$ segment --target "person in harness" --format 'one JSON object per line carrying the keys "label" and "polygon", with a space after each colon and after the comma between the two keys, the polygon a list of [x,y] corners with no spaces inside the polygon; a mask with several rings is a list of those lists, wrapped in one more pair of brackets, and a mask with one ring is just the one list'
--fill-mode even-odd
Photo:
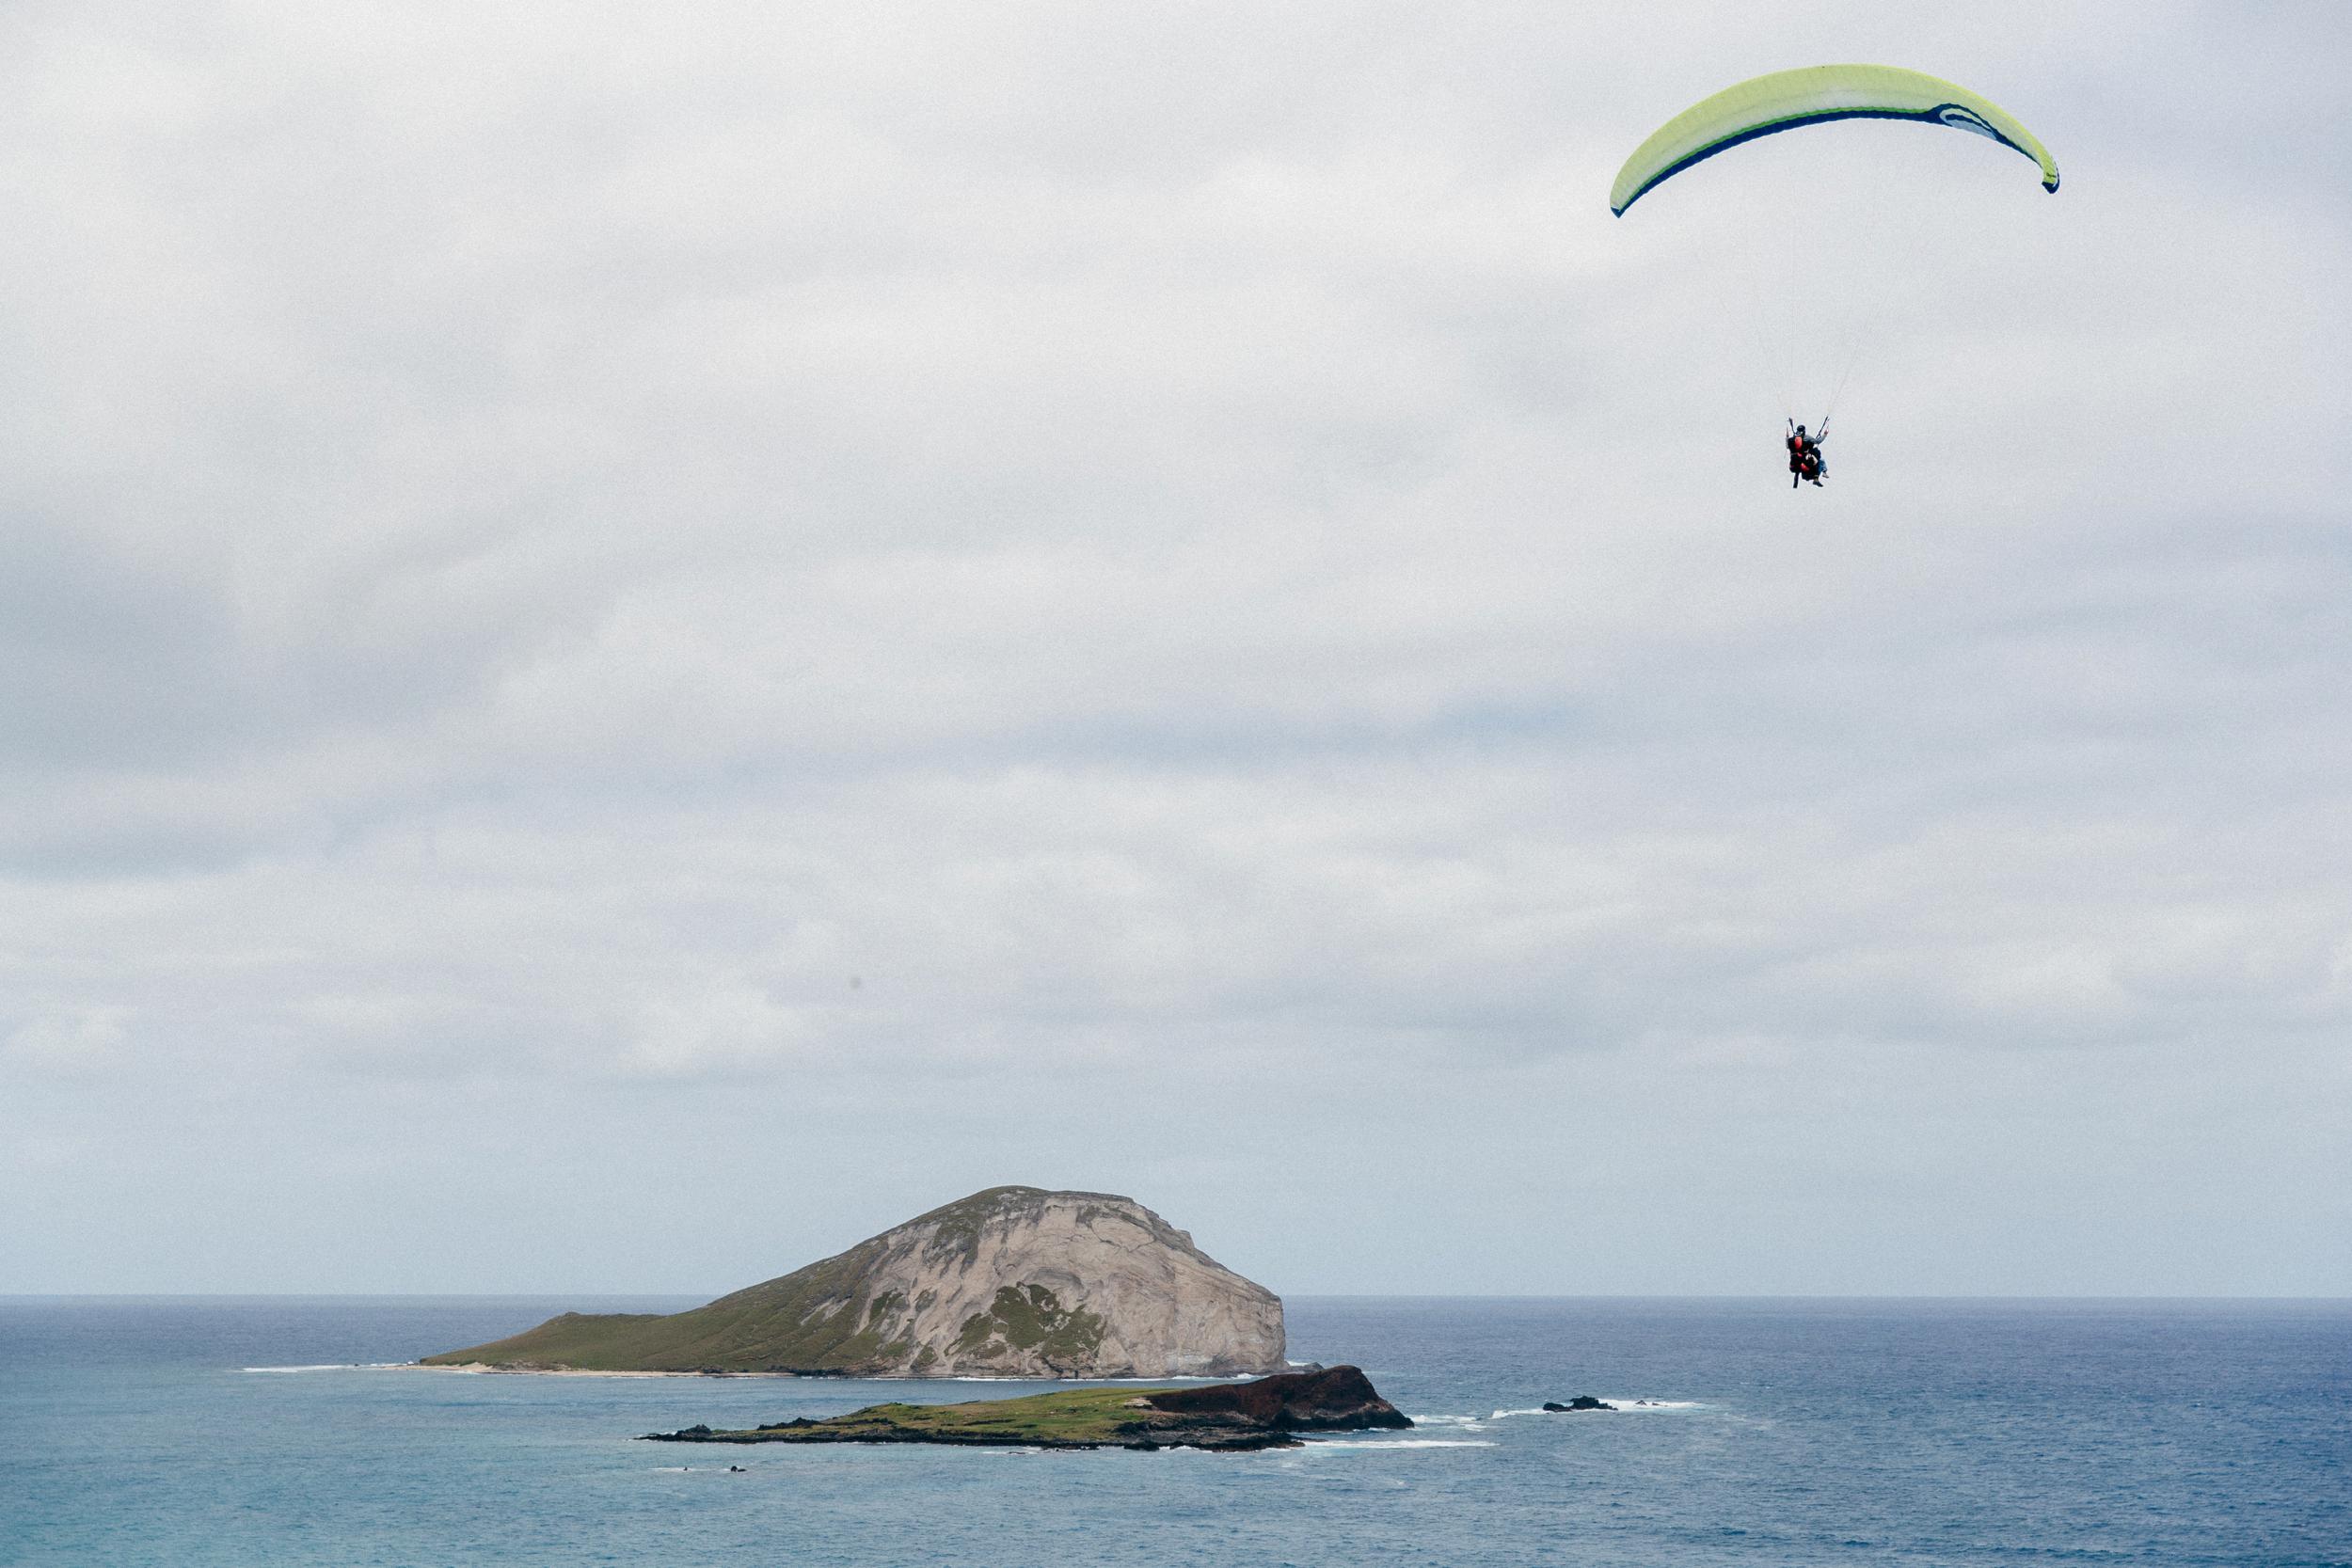
{"label": "person in harness", "polygon": [[1786,443],[1793,488],[1808,481],[1817,486],[1820,486],[1825,471],[1825,458],[1821,449],[1826,437],[1826,423],[1819,435],[1808,435],[1806,426],[1793,423]]}

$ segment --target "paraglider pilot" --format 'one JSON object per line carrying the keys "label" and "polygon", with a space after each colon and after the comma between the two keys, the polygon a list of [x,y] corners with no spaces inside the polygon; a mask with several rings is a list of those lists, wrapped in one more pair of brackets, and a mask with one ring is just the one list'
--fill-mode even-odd
{"label": "paraglider pilot", "polygon": [[1808,435],[1805,425],[1795,424],[1786,442],[1792,487],[1808,481],[1817,486],[1820,485],[1825,465],[1821,449],[1826,437],[1826,424],[1819,435]]}

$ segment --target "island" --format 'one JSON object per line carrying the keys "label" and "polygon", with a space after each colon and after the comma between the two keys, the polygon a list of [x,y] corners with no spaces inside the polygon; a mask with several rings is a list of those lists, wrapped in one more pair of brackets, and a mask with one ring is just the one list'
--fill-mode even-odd
{"label": "island", "polygon": [[1131,1386],[1061,1390],[1014,1399],[936,1405],[886,1402],[824,1420],[802,1418],[747,1429],[727,1430],[700,1425],[643,1436],[647,1441],[737,1444],[807,1443],[926,1444],[1055,1449],[1118,1448],[1145,1450],[1183,1447],[1228,1452],[1301,1446],[1296,1433],[1411,1428],[1412,1421],[1379,1395],[1359,1368],[1343,1365],[1306,1372],[1277,1374],[1247,1383],[1138,1389]]}
{"label": "island", "polygon": [[664,1315],[565,1313],[505,1339],[424,1357],[421,1366],[486,1370],[787,1374],[903,1378],[975,1375],[1073,1379],[1249,1376],[1287,1368],[1282,1304],[1275,1293],[1216,1262],[1184,1232],[1133,1199],[1107,1194],[999,1185],[929,1212],[831,1257],[685,1312]]}

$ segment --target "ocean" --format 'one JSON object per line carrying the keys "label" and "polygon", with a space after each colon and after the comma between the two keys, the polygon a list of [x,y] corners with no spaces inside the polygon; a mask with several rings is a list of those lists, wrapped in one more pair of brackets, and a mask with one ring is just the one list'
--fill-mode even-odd
{"label": "ocean", "polygon": [[[1089,1564],[1911,1564],[2352,1565],[2352,1303],[1303,1298],[1288,1303],[1294,1357],[1360,1365],[1418,1429],[1316,1439],[1301,1449],[1238,1455],[895,1448],[688,1449],[630,1441],[644,1431],[831,1415],[880,1401],[991,1398],[1038,1386],[809,1380],[552,1378],[428,1372],[381,1366],[515,1332],[562,1309],[675,1310],[694,1298],[0,1298],[0,1564],[451,1567],[596,1563]],[[1624,1406],[1616,1415],[1545,1416],[1537,1406],[1589,1392]]]}

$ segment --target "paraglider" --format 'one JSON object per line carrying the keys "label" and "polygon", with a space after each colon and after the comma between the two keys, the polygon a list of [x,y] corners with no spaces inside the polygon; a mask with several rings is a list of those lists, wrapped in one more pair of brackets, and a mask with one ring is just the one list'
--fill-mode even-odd
{"label": "paraglider", "polygon": [[1820,487],[1826,470],[1825,457],[1822,449],[1828,428],[1825,421],[1818,434],[1808,435],[1805,425],[1794,423],[1786,442],[1792,489],[1806,481]]}
{"label": "paraglider", "polygon": [[2059,172],[2050,153],[2022,123],[1988,100],[1957,84],[1914,71],[1879,65],[1825,65],[1771,73],[1727,87],[1677,115],[1643,142],[1622,167],[1611,191],[1611,211],[1620,216],[1645,192],[1700,162],[1761,136],[1836,120],[1857,119],[1902,119],[1940,125],[1985,136],[2037,162],[2047,192],[2058,189]]}
{"label": "paraglider", "polygon": [[[1851,64],[1809,67],[1760,75],[1713,94],[1664,123],[1636,149],[1619,171],[1609,196],[1612,213],[1621,217],[1640,197],[1702,161],[1765,135],[1836,120],[1868,119],[1908,120],[1969,132],[2010,149],[2037,164],[2044,189],[2054,193],[2059,186],[2059,171],[2048,150],[2017,119],[1985,98],[1955,83],[1909,70],[1879,65]],[[1792,489],[1807,482],[1820,487],[1827,468],[1821,448],[1828,428],[1826,416],[1818,434],[1791,421],[1787,442]]]}

